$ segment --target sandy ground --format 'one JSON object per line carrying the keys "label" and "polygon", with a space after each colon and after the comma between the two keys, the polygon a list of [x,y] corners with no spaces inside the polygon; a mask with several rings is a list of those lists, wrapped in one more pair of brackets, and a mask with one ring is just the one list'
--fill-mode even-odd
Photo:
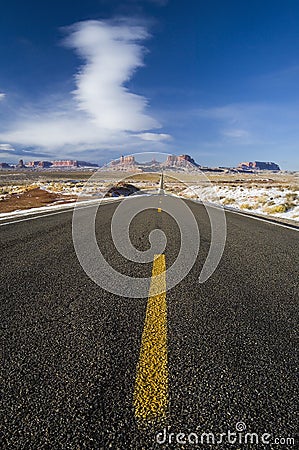
{"label": "sandy ground", "polygon": [[38,207],[44,206],[55,203],[68,203],[74,199],[74,197],[62,195],[55,193],[49,192],[45,190],[38,188],[34,188],[21,193],[15,193],[10,195],[6,198],[0,201],[0,213],[4,213]]}

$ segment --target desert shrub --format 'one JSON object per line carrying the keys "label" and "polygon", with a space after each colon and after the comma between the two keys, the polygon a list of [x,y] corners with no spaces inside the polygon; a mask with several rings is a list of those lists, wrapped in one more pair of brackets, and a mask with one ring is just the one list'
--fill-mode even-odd
{"label": "desert shrub", "polygon": [[256,198],[256,201],[259,203],[263,203],[267,202],[268,197],[264,195],[265,196],[260,196]]}
{"label": "desert shrub", "polygon": [[223,202],[224,205],[228,205],[233,204],[235,203],[235,199],[231,198],[225,198]]}
{"label": "desert shrub", "polygon": [[254,205],[248,203],[244,203],[240,205],[240,208],[243,209],[251,210],[254,209]]}
{"label": "desert shrub", "polygon": [[294,208],[295,206],[296,208],[296,203],[289,201],[290,202],[286,202],[285,205],[287,209],[287,211],[288,211]]}
{"label": "desert shrub", "polygon": [[27,192],[31,190],[35,189],[39,186],[38,185],[34,183],[30,185],[28,185],[26,186],[25,191]]}
{"label": "desert shrub", "polygon": [[291,202],[295,201],[298,197],[297,193],[293,192],[295,193],[287,193],[285,196],[285,200],[286,198],[287,202]]}
{"label": "desert shrub", "polygon": [[284,204],[278,204],[280,205],[270,206],[266,206],[264,209],[264,211],[270,214],[283,213],[287,211],[287,206]]}

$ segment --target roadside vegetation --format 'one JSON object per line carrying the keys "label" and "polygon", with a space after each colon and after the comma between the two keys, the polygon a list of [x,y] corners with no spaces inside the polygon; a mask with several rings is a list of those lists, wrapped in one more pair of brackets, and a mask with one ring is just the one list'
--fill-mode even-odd
{"label": "roadside vegetation", "polygon": [[[205,173],[207,180],[195,173],[179,173],[167,171],[164,175],[164,186],[166,192],[184,197],[222,205],[234,209],[299,221],[299,173],[223,174]],[[110,171],[98,173],[96,178],[90,178],[94,171],[46,171],[35,172],[21,170],[23,171],[0,171],[0,214],[19,205],[21,210],[29,202],[15,201],[22,197],[30,198],[30,207],[39,206],[43,197],[42,205],[47,202],[47,193],[51,194],[49,198],[49,204],[58,201],[75,201],[79,195],[83,198],[104,197],[111,187],[120,182],[130,183],[143,192],[150,192],[157,190],[160,178],[160,173],[122,173]],[[29,195],[31,190],[37,194],[43,191],[43,193],[35,196]],[[36,198],[36,205],[33,203]]]}

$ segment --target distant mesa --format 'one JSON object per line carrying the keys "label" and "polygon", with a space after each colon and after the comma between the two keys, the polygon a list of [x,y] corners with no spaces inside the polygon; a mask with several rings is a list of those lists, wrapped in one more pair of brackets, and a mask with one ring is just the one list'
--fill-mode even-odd
{"label": "distant mesa", "polygon": [[35,161],[30,161],[26,163],[26,167],[47,168],[68,168],[89,167],[98,167],[98,165],[96,164],[84,161],[72,160],[56,160],[52,161],[38,160],[33,160]]}
{"label": "distant mesa", "polygon": [[253,171],[260,170],[280,171],[280,166],[273,162],[271,162],[253,161],[255,162],[243,162],[239,163],[238,168],[238,169],[245,170],[255,170]]}
{"label": "distant mesa", "polygon": [[162,166],[166,167],[187,168],[192,169],[200,167],[195,161],[195,160],[188,155],[184,154],[182,155],[177,155],[179,156],[173,155],[169,155],[164,163],[162,163]]}
{"label": "distant mesa", "polygon": [[125,165],[136,165],[135,157],[133,156],[121,156],[119,163]]}
{"label": "distant mesa", "polygon": [[21,158],[16,166],[18,168],[25,168],[25,167],[24,163],[22,159]]}
{"label": "distant mesa", "polygon": [[[191,172],[196,171],[234,173],[268,171],[277,172],[281,170],[278,164],[271,162],[256,161],[240,162],[237,167],[222,167],[224,166],[210,167],[199,165],[189,154],[182,154],[180,155],[167,155],[165,161],[159,162],[154,158],[150,161],[142,163],[136,160],[134,156],[130,155],[121,157],[113,161],[107,165],[101,167],[101,171],[114,170],[112,171],[135,172],[159,172],[162,170],[167,170],[181,172]],[[6,169],[13,168],[22,169],[26,168],[39,169],[55,169],[99,168],[97,164],[88,162],[69,159],[48,161],[49,160],[33,160],[25,163],[21,158],[17,164],[11,165],[5,162],[0,162],[0,169]]]}
{"label": "distant mesa", "polygon": [[76,160],[55,160],[57,161],[52,161],[52,166],[55,167],[79,167],[78,161]]}
{"label": "distant mesa", "polygon": [[52,162],[50,161],[29,161],[31,162],[27,162],[26,165],[28,167],[38,167],[47,168],[52,166]]}
{"label": "distant mesa", "polygon": [[51,161],[45,160],[34,160],[24,163],[23,159],[20,159],[16,165],[9,164],[5,162],[0,162],[0,168],[4,169],[9,168],[15,168],[19,169],[28,168],[33,169],[46,168],[44,169],[50,168],[54,169],[63,168],[67,169],[68,168],[72,169],[79,168],[99,168],[98,164],[88,162],[84,161],[72,160],[55,160]]}
{"label": "distant mesa", "polygon": [[154,158],[151,162],[141,163],[135,160],[134,156],[121,156],[120,159],[114,161],[107,167],[110,169],[124,171],[161,171],[162,169],[166,170],[183,171],[195,171],[199,170],[209,172],[230,172],[234,173],[241,172],[253,172],[266,170],[271,171],[280,171],[280,167],[274,162],[264,162],[260,161],[248,162],[243,162],[238,165],[238,167],[207,167],[199,165],[189,154],[183,154],[179,155],[167,155],[165,162],[157,162]]}
{"label": "distant mesa", "polygon": [[0,168],[4,169],[9,168],[11,168],[11,165],[5,162],[1,162],[0,164]]}
{"label": "distant mesa", "polygon": [[134,156],[122,156],[118,159],[112,161],[108,166],[109,169],[116,170],[130,171],[132,170],[136,171],[138,165],[136,161]]}
{"label": "distant mesa", "polygon": [[123,171],[157,171],[155,170],[161,171],[161,169],[191,170],[197,170],[200,166],[194,160],[191,156],[187,155],[168,155],[165,162],[157,162],[154,157],[150,162],[142,163],[136,161],[134,156],[122,156],[118,159],[111,162],[108,166],[109,169]]}

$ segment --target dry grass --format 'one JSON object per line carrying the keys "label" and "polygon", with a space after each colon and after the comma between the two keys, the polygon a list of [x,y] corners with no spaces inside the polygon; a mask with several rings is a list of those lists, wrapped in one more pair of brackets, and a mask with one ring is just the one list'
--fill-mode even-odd
{"label": "dry grass", "polygon": [[240,205],[241,210],[242,209],[251,210],[256,209],[256,206],[248,203],[244,203]]}
{"label": "dry grass", "polygon": [[222,205],[230,205],[235,203],[235,199],[233,198],[225,198],[222,203],[224,204]]}
{"label": "dry grass", "polygon": [[285,204],[281,204],[279,205],[269,206],[265,206],[263,209],[265,212],[269,214],[284,213],[288,210],[287,206]]}

